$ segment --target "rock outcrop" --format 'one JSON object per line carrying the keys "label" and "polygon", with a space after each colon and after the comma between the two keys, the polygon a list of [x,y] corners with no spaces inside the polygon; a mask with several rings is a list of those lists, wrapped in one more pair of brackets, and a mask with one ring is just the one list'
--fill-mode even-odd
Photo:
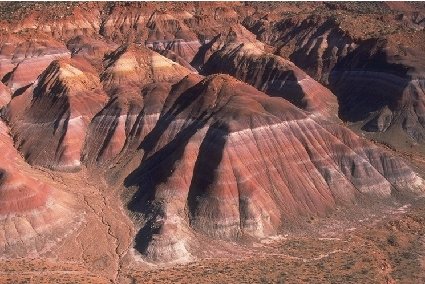
{"label": "rock outcrop", "polygon": [[[271,97],[227,75],[211,75],[182,92],[171,92],[155,126],[138,147],[143,154],[140,166],[125,180],[128,186],[137,185],[140,189],[130,203],[130,209],[148,217],[139,234],[137,247],[150,259],[160,261],[186,257],[194,252],[199,240],[194,236],[200,232],[212,238],[236,240],[243,237],[263,237],[275,234],[281,230],[284,222],[302,216],[324,216],[336,206],[354,204],[360,197],[377,198],[388,198],[397,191],[413,192],[422,191],[423,181],[401,160],[358,137],[350,131],[338,125],[317,120],[316,116],[307,114],[281,98]],[[186,84],[187,77],[178,84]]]}
{"label": "rock outcrop", "polygon": [[147,43],[146,46],[158,52],[168,58],[193,71],[196,71],[190,64],[196,55],[202,45],[196,40],[189,42],[179,39],[180,40],[164,41],[155,41],[151,43]]}
{"label": "rock outcrop", "polygon": [[123,46],[109,55],[104,64],[106,68],[101,75],[103,86],[111,98],[102,111],[97,114],[90,125],[85,144],[84,158],[88,164],[93,163],[98,166],[114,159],[125,147],[128,151],[137,147],[143,137],[154,127],[167,95],[173,84],[177,82],[191,71],[151,50],[143,47],[129,46]]}
{"label": "rock outcrop", "polygon": [[89,61],[100,73],[103,69],[103,61],[105,56],[110,53],[117,49],[119,46],[114,43],[109,41],[105,42],[99,38],[90,37],[86,36],[78,36],[71,39],[67,42],[67,48],[71,51],[72,57],[82,57]]}
{"label": "rock outcrop", "polygon": [[[398,47],[391,41],[382,39],[365,41],[355,50],[338,63],[332,72],[330,78],[330,83],[334,92],[338,95],[340,106],[340,116],[345,120],[362,123],[362,130],[376,132],[387,132],[403,130],[409,139],[422,144],[425,140],[425,126],[424,122],[425,112],[424,96],[425,92],[425,80],[423,74],[425,66],[420,59],[425,57],[425,53],[419,50],[415,51],[410,48]],[[401,55],[397,48],[403,48],[403,54]]]}
{"label": "rock outcrop", "polygon": [[10,89],[2,83],[0,81],[0,109],[4,107],[4,106],[8,104],[11,98]]}
{"label": "rock outcrop", "polygon": [[11,126],[11,131],[17,147],[23,154],[25,158],[30,164],[43,166],[52,169],[70,171],[78,170],[81,164],[80,159],[81,152],[87,127],[93,117],[106,103],[107,97],[103,90],[95,70],[85,60],[63,60],[53,61],[40,76],[37,83],[23,94],[13,98],[6,111],[6,116]]}
{"label": "rock outcrop", "polygon": [[69,195],[55,189],[38,178],[36,174],[23,160],[13,146],[13,142],[8,135],[8,127],[0,120],[0,149],[2,153],[2,159],[0,163],[0,251],[3,257],[35,257],[50,250],[67,235],[77,229],[82,220],[81,212],[75,208],[74,199]]}
{"label": "rock outcrop", "polygon": [[10,88],[13,93],[19,89],[21,93],[25,88],[34,83],[37,78],[53,60],[64,57],[70,58],[70,53],[64,44],[63,44],[45,36],[38,38],[30,38],[9,36],[0,41],[0,73],[1,81]]}
{"label": "rock outcrop", "polygon": [[[0,147],[5,157],[0,163],[0,252],[7,257],[42,255],[79,227],[82,220],[80,208],[85,210],[87,224],[73,241],[71,237],[64,243],[71,248],[60,248],[53,255],[89,263],[91,271],[104,272],[116,283],[140,260],[159,263],[187,260],[217,253],[217,243],[237,247],[239,241],[249,242],[283,233],[307,220],[330,216],[336,209],[367,206],[378,200],[389,205],[425,192],[423,180],[401,157],[353,133],[336,116],[351,123],[360,123],[363,130],[389,134],[388,139],[397,140],[401,131],[417,143],[425,142],[423,41],[421,14],[406,10],[401,17],[396,4],[387,16],[379,12],[386,3],[375,3],[365,6],[349,3],[181,3],[70,3],[24,4],[29,7],[0,20]],[[0,16],[4,16],[4,5],[0,4]],[[124,215],[132,217],[133,225]],[[121,209],[120,196],[125,204]]]}
{"label": "rock outcrop", "polygon": [[274,53],[288,58],[304,71],[315,79],[327,85],[338,98],[341,119],[354,124],[353,128],[360,132],[367,132],[372,137],[403,151],[414,146],[423,153],[424,132],[423,121],[423,78],[424,38],[422,22],[424,7],[415,3],[386,3],[382,2],[361,7],[354,3],[324,3],[316,6],[315,11],[320,13],[292,13],[282,18],[278,16],[282,10],[278,7],[271,13],[261,8],[243,20],[243,25],[261,40],[274,47]]}
{"label": "rock outcrop", "polygon": [[205,64],[201,66],[202,72],[207,74],[222,73],[226,73],[246,82],[271,96],[280,97],[284,98],[300,108],[309,111],[315,111],[325,115],[336,115],[337,104],[335,96],[327,89],[315,81],[291,62],[281,57],[266,52],[263,44],[246,36],[241,39],[236,33],[231,30],[227,36],[218,37],[210,43],[212,48],[205,54],[211,54]]}
{"label": "rock outcrop", "polygon": [[297,17],[276,21],[264,19],[255,19],[255,17],[247,17],[243,23],[249,30],[258,36],[260,40],[276,47],[276,53],[291,60],[299,67],[315,79],[323,83],[328,83],[329,73],[333,68],[340,58],[344,56],[356,47],[356,40],[341,28],[335,20],[325,18],[318,16],[309,16],[305,18],[301,17]]}

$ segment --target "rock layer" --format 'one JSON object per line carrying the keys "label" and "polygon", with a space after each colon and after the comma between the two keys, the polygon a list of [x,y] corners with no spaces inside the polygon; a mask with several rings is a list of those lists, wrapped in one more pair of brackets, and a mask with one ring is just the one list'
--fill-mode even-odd
{"label": "rock layer", "polygon": [[[217,252],[216,243],[256,240],[286,232],[291,225],[303,224],[306,219],[328,216],[337,208],[352,207],[377,200],[389,202],[424,192],[423,180],[399,157],[358,136],[334,119],[338,100],[341,117],[346,120],[364,122],[364,130],[385,131],[400,127],[416,141],[422,141],[423,108],[422,51],[407,46],[423,46],[422,33],[418,33],[407,43],[406,38],[422,28],[421,15],[384,15],[377,12],[383,3],[361,6],[337,3],[300,4],[274,3],[164,3],[61,3],[49,10],[55,3],[33,5],[42,9],[9,14],[10,20],[0,20],[0,98],[1,116],[9,125],[1,124],[0,148],[5,150],[8,163],[0,162],[0,248],[8,256],[21,256],[27,253],[41,254],[78,226],[79,213],[69,196],[55,189],[55,183],[77,184],[80,198],[87,213],[87,225],[69,245],[79,249],[63,257],[82,253],[76,259],[90,262],[94,271],[107,271],[116,283],[125,264],[134,264],[136,259],[158,262],[187,260]],[[124,196],[127,213],[133,218],[135,230],[122,219],[118,196]],[[370,35],[370,28],[362,21],[368,17],[380,30]],[[352,5],[363,11],[355,17],[351,14]],[[12,146],[12,142],[32,167],[27,165]],[[91,244],[105,246],[101,254]],[[337,97],[317,81],[328,84]],[[85,174],[97,180],[90,186]],[[135,252],[128,246],[133,237]],[[98,236],[89,230],[103,231]]]}
{"label": "rock layer", "polygon": [[107,97],[103,91],[95,71],[86,61],[73,59],[56,61],[52,62],[40,77],[37,84],[29,89],[22,95],[14,98],[7,108],[7,115],[18,148],[30,164],[41,165],[53,169],[71,171],[78,170],[80,166],[80,157],[87,126],[93,117],[102,107],[106,103]]}
{"label": "rock layer", "polygon": [[276,53],[288,58],[307,73],[315,79],[324,83],[328,82],[329,73],[334,67],[338,60],[356,47],[356,40],[349,35],[346,31],[342,30],[336,21],[318,16],[309,16],[305,18],[301,17],[297,17],[275,21],[264,19],[255,19],[255,17],[247,17],[243,23],[250,31],[259,36],[260,40],[268,43],[276,47]]}
{"label": "rock layer", "polygon": [[259,7],[257,11],[243,20],[243,25],[261,40],[273,46],[275,53],[288,58],[316,80],[326,84],[338,96],[340,107],[340,117],[344,120],[355,124],[352,129],[367,132],[372,137],[403,151],[414,146],[423,153],[424,132],[423,121],[423,80],[424,36],[421,21],[425,7],[412,3],[394,4],[381,2],[361,8],[355,3],[324,3],[313,8],[306,5],[306,9],[314,9],[321,13],[296,13],[279,18],[280,4],[273,13]]}
{"label": "rock layer", "polygon": [[115,159],[125,148],[127,152],[137,147],[144,135],[153,128],[158,118],[158,114],[173,84],[177,82],[191,71],[149,49],[133,46],[128,47],[122,47],[111,53],[105,63],[107,67],[101,75],[103,85],[111,98],[103,110],[96,115],[90,124],[85,144],[84,159],[89,164],[100,165]]}
{"label": "rock layer", "polygon": [[89,61],[100,73],[103,69],[103,60],[106,55],[118,48],[118,45],[112,42],[106,42],[100,39],[86,36],[78,36],[71,39],[67,42],[67,48],[71,51],[72,57],[82,57]]}
{"label": "rock layer", "polygon": [[63,57],[70,57],[70,53],[63,44],[51,39],[36,39],[32,38],[28,39],[24,38],[10,36],[5,38],[0,42],[1,46],[0,59],[0,75],[2,78],[2,82],[10,88],[12,92],[13,92],[31,85],[53,60]]}
{"label": "rock layer", "polygon": [[315,111],[324,114],[329,114],[336,113],[337,105],[335,96],[327,89],[315,81],[291,62],[280,57],[266,52],[263,45],[259,42],[252,39],[248,41],[245,40],[241,42],[236,34],[231,31],[224,40],[218,36],[211,44],[212,53],[209,57],[207,62],[201,67],[203,72],[208,74],[219,73],[226,73],[234,76],[248,83],[270,95],[284,98],[300,108],[309,111]]}
{"label": "rock layer", "polygon": [[[149,217],[140,232],[139,249],[152,260],[166,260],[187,257],[195,245],[194,232],[200,232],[214,238],[235,240],[244,237],[263,237],[275,234],[281,230],[284,222],[300,216],[322,216],[339,205],[350,205],[366,194],[370,198],[388,198],[396,191],[422,191],[423,181],[402,161],[381,150],[340,126],[325,122],[313,115],[306,114],[281,98],[273,98],[229,76],[213,74],[180,94],[171,93],[167,101],[174,103],[165,105],[155,127],[139,145],[143,155],[140,167],[127,178],[127,185],[139,185],[139,191],[129,205],[131,209]],[[150,139],[151,135],[158,139]]]}
{"label": "rock layer", "polygon": [[73,199],[67,194],[58,191],[37,178],[13,147],[13,142],[8,135],[8,127],[0,120],[0,147],[3,157],[0,163],[0,251],[3,257],[34,257],[47,252],[71,232],[78,228],[82,220],[81,212],[73,208]]}
{"label": "rock layer", "polygon": [[394,44],[386,40],[370,40],[363,43],[336,66],[331,74],[330,81],[333,89],[340,99],[340,114],[343,119],[354,122],[363,121],[363,130],[377,132],[393,131],[401,128],[414,141],[421,143],[425,142],[425,126],[424,122],[425,112],[424,98],[425,82],[423,75],[425,67],[417,58],[425,58],[425,54],[421,51],[414,51],[406,48],[403,56],[399,55]]}
{"label": "rock layer", "polygon": [[4,106],[8,104],[11,98],[10,89],[2,83],[0,81],[0,109],[4,107]]}

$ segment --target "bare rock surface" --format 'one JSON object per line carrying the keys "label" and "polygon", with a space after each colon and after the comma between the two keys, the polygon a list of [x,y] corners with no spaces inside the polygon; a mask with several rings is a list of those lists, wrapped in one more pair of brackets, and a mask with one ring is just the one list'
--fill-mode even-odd
{"label": "bare rock surface", "polygon": [[107,97],[102,88],[97,74],[93,68],[83,60],[54,60],[40,76],[38,82],[19,96],[15,96],[6,110],[6,115],[11,125],[11,130],[17,146],[30,164],[41,165],[52,169],[73,171],[79,169],[81,152],[87,127],[93,117],[106,103]]}
{"label": "bare rock surface", "polygon": [[[128,177],[126,183],[140,187],[129,207],[150,217],[140,231],[140,249],[152,260],[183,258],[193,249],[192,235],[187,232],[188,228],[215,238],[235,240],[245,236],[263,237],[275,234],[284,226],[282,221],[301,216],[322,216],[337,206],[353,204],[361,196],[388,198],[395,192],[407,190],[413,192],[422,192],[422,180],[403,162],[358,137],[348,130],[335,124],[324,122],[300,110],[280,98],[273,98],[227,75],[211,75],[179,95],[172,93],[165,106],[155,127],[141,143],[140,150],[144,153],[140,167]],[[158,135],[156,140],[150,138]]]}
{"label": "bare rock surface", "polygon": [[[424,6],[418,3],[248,3],[111,3],[31,3],[0,3],[0,149],[3,157],[0,161],[0,282],[131,283],[148,279],[162,281],[163,275],[198,265],[220,266],[231,263],[231,269],[248,268],[257,278],[248,282],[260,282],[259,273],[276,282],[278,268],[257,273],[251,264],[259,258],[267,268],[271,260],[327,274],[332,268],[322,266],[325,260],[337,265],[339,280],[364,282],[366,278],[388,283],[400,277],[400,268],[420,271],[422,219],[415,215],[406,221],[409,225],[398,224],[412,203],[420,206],[424,190],[425,163],[420,150],[424,143]],[[362,233],[350,234],[359,227],[376,228],[378,223],[394,217],[397,222],[381,231],[373,231],[381,240],[371,240]],[[366,255],[352,266],[362,277],[346,278],[340,266],[352,256]],[[225,272],[213,270],[215,276],[208,281],[232,282]],[[358,263],[369,263],[374,275],[362,273]],[[325,282],[332,278],[319,274],[317,283]],[[315,282],[293,275],[294,282]],[[291,252],[281,252],[282,243]],[[192,266],[175,266],[190,261]],[[387,143],[391,148],[367,138]]]}
{"label": "bare rock surface", "polygon": [[82,219],[81,211],[77,210],[73,197],[66,193],[57,190],[49,184],[38,179],[36,174],[25,162],[13,146],[13,142],[8,134],[8,129],[4,122],[0,122],[0,148],[2,152],[2,160],[0,164],[0,248],[3,257],[34,257],[48,252],[65,237],[73,232],[81,225]]}
{"label": "bare rock surface", "polygon": [[44,36],[40,39],[32,37],[28,39],[25,37],[6,36],[0,41],[1,46],[0,59],[1,64],[0,71],[0,77],[2,77],[2,82],[10,88],[12,92],[19,90],[23,90],[33,83],[34,83],[37,78],[53,60],[63,57],[70,57],[70,53],[63,44],[52,39]]}
{"label": "bare rock surface", "polygon": [[0,108],[8,104],[11,98],[10,89],[2,83],[0,83]]}
{"label": "bare rock surface", "polygon": [[135,149],[145,136],[155,125],[167,95],[173,85],[185,76],[194,72],[148,49],[132,45],[120,47],[109,55],[104,63],[107,67],[101,75],[102,84],[110,97],[108,104],[93,119],[89,127],[85,145],[84,156],[86,163],[97,166],[118,158],[118,154],[122,155]]}
{"label": "bare rock surface", "polygon": [[335,96],[327,89],[318,83],[291,62],[281,57],[267,52],[265,46],[242,29],[242,32],[230,30],[229,34],[220,36],[210,42],[210,50],[205,53],[210,54],[206,62],[201,66],[202,72],[207,74],[220,73],[226,73],[246,82],[263,91],[271,96],[284,98],[300,108],[312,112],[317,112],[336,116],[337,102]]}
{"label": "bare rock surface", "polygon": [[[397,47],[393,39],[387,40],[370,40],[362,44],[344,59],[336,65],[330,77],[332,88],[339,95],[340,107],[340,114],[343,119],[353,122],[362,122],[362,129],[371,132],[390,132],[399,129],[403,130],[406,136],[417,143],[423,143],[425,138],[423,121],[424,113],[424,79],[423,75],[425,67],[419,58],[425,58],[423,50],[414,50],[410,48]],[[399,48],[404,51],[400,56]]]}
{"label": "bare rock surface", "polygon": [[274,52],[289,59],[313,78],[327,85],[338,98],[340,118],[353,124],[352,128],[397,149],[409,152],[412,147],[417,151],[423,151],[424,128],[422,124],[423,110],[423,87],[424,31],[423,22],[424,6],[418,3],[382,3],[360,6],[356,3],[345,4],[341,3],[325,3],[313,6],[306,6],[311,12],[292,11],[282,18],[278,16],[288,11],[284,6],[278,5],[272,14],[260,6],[257,11],[244,19],[242,24],[262,41],[274,47]]}

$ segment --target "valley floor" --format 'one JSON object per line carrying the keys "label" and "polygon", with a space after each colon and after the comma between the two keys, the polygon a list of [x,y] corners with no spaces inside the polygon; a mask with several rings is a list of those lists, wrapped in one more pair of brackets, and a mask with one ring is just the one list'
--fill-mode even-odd
{"label": "valley floor", "polygon": [[312,228],[316,226],[324,230],[302,235],[293,236],[287,235],[276,238],[265,239],[260,243],[246,246],[247,254],[219,259],[210,259],[172,266],[149,268],[145,265],[127,265],[122,267],[117,278],[100,271],[96,272],[82,262],[74,261],[70,262],[48,258],[0,260],[0,283],[183,283],[414,283],[425,282],[425,199],[419,199],[390,212],[383,218],[373,216],[350,223],[353,227],[340,228],[336,219],[335,227],[329,226],[334,220],[326,225],[320,220],[313,219],[309,221]]}

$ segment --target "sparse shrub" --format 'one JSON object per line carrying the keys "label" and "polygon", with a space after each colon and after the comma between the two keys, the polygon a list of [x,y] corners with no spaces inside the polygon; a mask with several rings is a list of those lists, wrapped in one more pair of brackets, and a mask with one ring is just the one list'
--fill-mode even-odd
{"label": "sparse shrub", "polygon": [[388,244],[390,244],[392,246],[396,246],[398,245],[397,238],[394,234],[391,234],[387,239]]}

